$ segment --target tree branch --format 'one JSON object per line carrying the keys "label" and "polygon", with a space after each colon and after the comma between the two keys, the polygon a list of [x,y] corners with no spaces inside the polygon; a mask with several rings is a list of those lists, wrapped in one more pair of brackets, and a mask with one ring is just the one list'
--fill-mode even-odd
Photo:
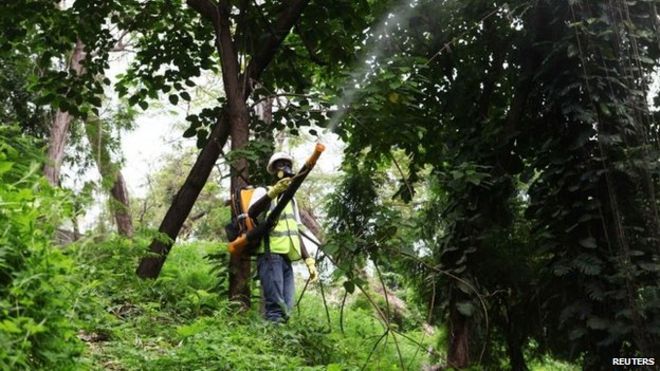
{"label": "tree branch", "polygon": [[233,41],[231,36],[229,14],[229,5],[223,1],[216,3],[211,0],[186,0],[187,5],[198,12],[201,16],[212,22],[216,38],[215,45],[217,50],[220,55],[220,62],[222,70],[222,76],[228,101],[231,107],[232,103],[237,104],[243,102],[238,83],[239,69],[238,62]]}
{"label": "tree branch", "polygon": [[[268,39],[263,43],[261,47],[254,55],[246,71],[247,78],[251,80],[258,80],[261,74],[272,59],[284,39],[288,34],[290,30],[297,21],[306,5],[309,3],[309,0],[291,0],[286,8],[278,16],[273,31]],[[247,84],[245,88],[244,97],[247,98],[251,92],[250,84]]]}
{"label": "tree branch", "polygon": [[322,228],[314,216],[311,211],[303,207],[299,207],[299,212],[302,224],[311,232],[313,236],[317,238],[320,242],[324,237]]}
{"label": "tree branch", "polygon": [[398,163],[398,162],[394,156],[391,152],[391,151],[388,153],[400,174],[409,192],[411,200],[414,196],[413,188],[410,184],[408,179],[403,172],[402,169]]}
{"label": "tree branch", "polygon": [[211,21],[214,27],[219,24],[218,14],[217,9],[217,4],[211,0],[186,0],[187,5],[196,11],[202,16]]}
{"label": "tree branch", "polygon": [[245,98],[241,93],[239,82],[239,78],[240,70],[234,44],[232,38],[230,31],[229,4],[225,1],[221,1],[216,8],[218,20],[218,24],[214,25],[216,32],[216,46],[221,56],[220,60],[222,69],[222,75],[228,102],[233,115],[237,112],[235,107],[231,107],[234,105],[244,105]]}
{"label": "tree branch", "polygon": [[313,49],[312,45],[306,40],[299,26],[299,22],[295,23],[294,28],[295,32],[299,35],[303,45],[307,51],[309,56],[310,60],[318,65],[322,66],[326,66],[329,64],[318,57]]}
{"label": "tree branch", "polygon": [[159,232],[167,235],[172,240],[167,242],[155,238],[150,245],[150,249],[155,255],[146,257],[142,259],[137,271],[138,276],[142,278],[154,278],[158,276],[173,242],[177,237],[185,220],[190,212],[196,199],[204,186],[213,167],[229,135],[229,119],[227,114],[223,112],[218,119],[207,144],[200,153],[182,187],[176,195],[159,228]]}
{"label": "tree branch", "polygon": [[120,35],[114,45],[109,51],[112,52],[119,52],[126,51],[128,46],[129,46],[131,40],[124,42],[124,37],[129,34],[130,30],[124,30]]}

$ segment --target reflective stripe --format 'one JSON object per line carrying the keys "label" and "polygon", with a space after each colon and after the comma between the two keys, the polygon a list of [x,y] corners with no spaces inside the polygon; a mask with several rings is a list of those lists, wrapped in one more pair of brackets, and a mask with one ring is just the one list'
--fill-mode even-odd
{"label": "reflective stripe", "polygon": [[274,228],[274,230],[287,230],[289,225],[290,226],[297,226],[297,221],[293,218],[280,218]]}
{"label": "reflective stripe", "polygon": [[274,230],[270,232],[270,238],[275,237],[294,236],[298,236],[299,234],[297,230],[287,230],[289,229],[281,231]]}
{"label": "reflective stripe", "polygon": [[[294,208],[295,203],[289,202],[284,208],[277,223],[269,233],[270,251],[273,253],[287,255],[291,261],[301,259],[301,246],[300,237],[298,229],[298,223],[295,217]],[[259,248],[258,253],[264,252],[263,241]],[[271,212],[275,203],[271,203]]]}

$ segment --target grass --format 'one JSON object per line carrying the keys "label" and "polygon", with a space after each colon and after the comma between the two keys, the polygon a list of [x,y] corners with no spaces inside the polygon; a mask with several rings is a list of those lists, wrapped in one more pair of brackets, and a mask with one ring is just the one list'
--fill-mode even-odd
{"label": "grass", "polygon": [[322,299],[315,287],[307,290],[300,306],[288,324],[276,325],[264,321],[258,313],[258,302],[254,302],[255,309],[242,313],[217,290],[218,280],[205,256],[221,249],[217,245],[200,242],[175,246],[158,280],[143,281],[133,277],[140,241],[113,240],[101,244],[91,243],[81,246],[76,258],[80,261],[80,279],[84,282],[76,310],[86,348],[80,360],[80,367],[97,370],[291,370],[295,369],[320,370],[400,370],[402,362],[406,369],[419,369],[429,361],[426,349],[437,342],[436,336],[413,330],[400,335],[387,333],[372,311],[362,308],[346,308],[343,334],[339,328],[339,309],[335,304],[329,307],[331,323],[327,323]]}
{"label": "grass", "polygon": [[[282,370],[421,370],[425,365],[442,363],[445,337],[443,330],[423,326],[419,315],[411,309],[397,315],[398,322],[391,324],[392,331],[388,331],[364,296],[356,291],[350,295],[344,310],[342,332],[339,304],[344,291],[342,285],[324,287],[328,302],[329,322],[318,286],[308,287],[289,324],[277,325],[264,321],[259,314],[259,303],[256,299],[251,310],[242,313],[235,304],[226,300],[225,284],[213,270],[225,270],[223,263],[211,263],[205,256],[217,253],[223,249],[217,244],[202,242],[177,245],[171,252],[158,280],[141,280],[133,273],[146,240],[137,237],[133,241],[115,238],[103,242],[87,241],[73,246],[70,253],[77,266],[75,277],[81,285],[71,311],[85,345],[76,369],[103,370]],[[530,370],[577,370],[575,366],[546,358],[529,362]],[[379,306],[384,305],[382,298],[371,292]],[[298,298],[304,282],[297,282]]]}

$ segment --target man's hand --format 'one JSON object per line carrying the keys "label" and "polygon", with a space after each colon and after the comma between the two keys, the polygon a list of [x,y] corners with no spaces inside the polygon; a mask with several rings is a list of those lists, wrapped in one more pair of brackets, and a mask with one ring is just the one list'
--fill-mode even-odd
{"label": "man's hand", "polygon": [[317,281],[318,279],[318,273],[317,269],[315,265],[315,259],[310,257],[306,259],[305,260],[305,264],[307,265],[310,277],[310,280],[312,283]]}
{"label": "man's hand", "polygon": [[290,178],[286,178],[279,180],[267,193],[267,194],[270,199],[274,199],[287,189],[290,184],[292,179]]}

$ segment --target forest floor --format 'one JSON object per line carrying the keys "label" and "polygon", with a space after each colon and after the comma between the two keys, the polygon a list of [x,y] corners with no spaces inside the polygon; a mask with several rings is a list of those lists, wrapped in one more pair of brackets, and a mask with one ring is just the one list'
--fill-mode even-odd
{"label": "forest floor", "polygon": [[[318,286],[308,288],[289,322],[283,325],[274,325],[266,322],[259,315],[258,291],[254,293],[253,310],[238,314],[238,306],[226,300],[213,267],[214,263],[205,258],[209,254],[218,252],[219,246],[209,243],[194,243],[177,246],[173,249],[158,280],[143,281],[134,277],[135,257],[131,252],[135,247],[132,242],[120,239],[101,243],[81,244],[77,259],[86,263],[80,265],[81,279],[85,281],[75,308],[81,325],[78,336],[85,344],[81,364],[91,369],[122,370],[246,370],[266,369],[275,370],[300,369],[338,370],[357,369],[390,370],[405,369],[418,370],[440,361],[441,354],[435,350],[441,342],[442,332],[429,326],[421,326],[418,313],[404,312],[392,326],[400,333],[387,332],[367,300],[356,293],[350,295],[341,320],[340,305],[343,288],[326,286],[327,312]],[[299,299],[304,282],[299,279],[297,283]]]}
{"label": "forest floor", "polygon": [[[445,331],[425,324],[424,316],[407,303],[405,290],[396,291],[396,300],[392,300],[390,331],[386,331],[370,301],[361,292],[348,295],[342,315],[341,306],[344,289],[341,284],[324,284],[324,298],[317,284],[306,289],[288,324],[276,325],[264,321],[259,314],[258,287],[253,290],[253,309],[239,313],[239,306],[228,301],[224,292],[226,285],[219,277],[225,276],[222,249],[217,243],[201,242],[179,244],[172,250],[158,280],[141,280],[135,276],[134,270],[146,239],[132,239],[111,238],[104,241],[90,239],[70,245],[69,254],[76,263],[75,276],[80,288],[73,306],[73,319],[79,328],[77,336],[84,345],[78,363],[81,368],[97,370],[252,370],[438,370],[436,365],[444,364]],[[528,365],[533,370],[578,370],[573,366],[546,359]],[[370,294],[382,311],[387,310],[382,292],[374,282]],[[304,283],[299,277],[297,283],[299,300]],[[207,258],[214,254],[220,255],[220,261]]]}

